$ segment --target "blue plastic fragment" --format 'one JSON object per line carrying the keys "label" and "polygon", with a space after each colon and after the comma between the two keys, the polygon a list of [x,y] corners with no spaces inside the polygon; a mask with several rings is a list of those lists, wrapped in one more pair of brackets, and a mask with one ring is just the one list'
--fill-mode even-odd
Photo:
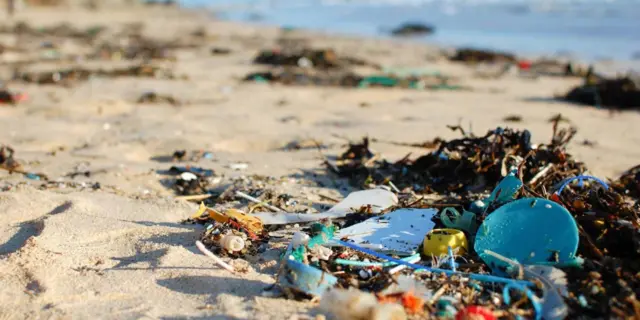
{"label": "blue plastic fragment", "polygon": [[582,307],[587,308],[589,306],[587,301],[584,295],[580,295],[579,297],[578,295],[578,301]]}
{"label": "blue plastic fragment", "polygon": [[498,283],[517,283],[526,286],[533,286],[535,285],[531,282],[523,280],[518,280],[483,274],[467,273],[436,268],[432,268],[425,266],[411,263],[382,254],[375,251],[364,248],[349,242],[333,239],[334,242],[346,247],[365,253],[372,256],[406,266],[416,270],[422,270],[435,273],[443,273],[448,276],[455,275],[459,275],[468,277],[471,279],[483,282]]}
{"label": "blue plastic fragment", "polygon": [[602,185],[605,190],[609,189],[609,185],[600,179],[592,176],[584,175],[580,175],[578,176],[566,179],[562,182],[560,187],[556,192],[556,194],[560,194],[564,189],[564,188],[572,182],[577,180],[579,184],[579,186],[583,187],[584,180],[591,180],[595,181],[601,185]]}
{"label": "blue plastic fragment", "polygon": [[578,229],[575,220],[565,208],[550,200],[539,198],[525,198],[506,204],[490,214],[478,229],[475,240],[474,249],[496,274],[505,274],[497,267],[505,264],[502,261],[490,255],[484,254],[485,250],[491,251],[524,264],[549,264],[553,265],[570,263],[574,261],[579,241]]}
{"label": "blue plastic fragment", "polygon": [[450,259],[450,266],[454,272],[456,271],[456,267],[457,263],[455,261],[453,252],[451,247],[448,247],[448,252]]}
{"label": "blue plastic fragment", "polygon": [[327,290],[332,287],[337,283],[338,279],[334,276],[319,269],[288,258],[278,279],[278,284],[283,288],[293,289],[314,296],[320,296]]}
{"label": "blue plastic fragment", "polygon": [[450,297],[444,296],[437,300],[436,306],[437,312],[436,310],[436,315],[440,317],[450,318],[454,316],[457,312],[456,308],[452,305],[457,302],[457,299]]}
{"label": "blue plastic fragment", "polygon": [[32,180],[39,180],[41,179],[39,175],[32,173],[27,173],[26,172],[25,177]]}
{"label": "blue plastic fragment", "polygon": [[490,196],[483,200],[484,205],[484,211],[486,211],[490,204],[499,205],[512,201],[515,197],[518,191],[522,188],[523,184],[519,178],[515,176],[515,172],[511,172],[501,180],[501,181],[492,192]]}
{"label": "blue plastic fragment", "polygon": [[532,291],[529,288],[516,284],[511,283],[506,285],[503,289],[503,299],[505,304],[508,305],[511,303],[510,290],[513,289],[518,290],[524,292],[529,299],[534,309],[535,313],[535,319],[540,320],[542,316],[542,306],[539,301],[539,298],[534,295]]}

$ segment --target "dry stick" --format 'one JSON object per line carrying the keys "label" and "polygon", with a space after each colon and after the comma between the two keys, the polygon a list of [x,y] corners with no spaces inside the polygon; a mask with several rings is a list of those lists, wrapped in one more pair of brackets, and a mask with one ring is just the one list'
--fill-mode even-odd
{"label": "dry stick", "polygon": [[206,247],[202,242],[198,240],[196,243],[197,248],[204,254],[209,257],[213,259],[219,266],[233,273],[235,273],[235,272],[234,268],[225,262],[206,248]]}
{"label": "dry stick", "polygon": [[275,212],[285,212],[285,210],[279,208],[271,205],[256,198],[244,193],[240,191],[236,191],[236,196],[240,197],[253,202],[261,205],[262,206]]}
{"label": "dry stick", "polygon": [[174,198],[177,200],[182,200],[191,201],[195,200],[198,201],[207,199],[213,196],[211,195],[213,194],[202,194],[200,195],[195,195],[177,196]]}
{"label": "dry stick", "polygon": [[372,158],[368,159],[363,165],[365,167],[367,167],[374,163],[376,160],[380,158],[380,154],[375,154]]}
{"label": "dry stick", "polygon": [[336,203],[340,202],[341,201],[334,198],[321,194],[318,194],[319,197]]}
{"label": "dry stick", "polygon": [[430,299],[430,304],[432,304],[436,301],[443,295],[445,291],[448,287],[448,284],[445,284],[437,290],[434,294],[431,300]]}
{"label": "dry stick", "polygon": [[537,173],[528,183],[530,186],[535,184],[538,180],[545,176],[554,166],[554,164],[552,163],[550,163]]}

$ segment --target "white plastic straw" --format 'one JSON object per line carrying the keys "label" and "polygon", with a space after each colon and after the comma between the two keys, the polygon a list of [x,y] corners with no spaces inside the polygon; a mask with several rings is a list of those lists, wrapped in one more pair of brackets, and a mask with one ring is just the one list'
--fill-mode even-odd
{"label": "white plastic straw", "polygon": [[196,241],[196,245],[197,247],[202,253],[211,258],[221,267],[233,273],[235,273],[235,272],[234,268],[225,262],[209,250],[206,247],[201,241]]}

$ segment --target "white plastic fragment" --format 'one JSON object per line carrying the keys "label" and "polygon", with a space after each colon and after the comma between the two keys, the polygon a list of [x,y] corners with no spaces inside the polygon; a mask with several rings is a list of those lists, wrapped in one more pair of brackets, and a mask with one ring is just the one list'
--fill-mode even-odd
{"label": "white plastic fragment", "polygon": [[301,232],[295,232],[293,235],[291,242],[294,249],[300,246],[300,245],[304,245],[307,244],[310,238],[308,234]]}
{"label": "white plastic fragment", "polygon": [[432,219],[438,212],[434,209],[399,209],[381,216],[371,218],[362,222],[341,230],[335,235],[335,239],[340,239],[347,238],[357,244],[375,250],[391,254],[408,255],[414,254],[426,235],[436,226]]}
{"label": "white plastic fragment", "polygon": [[188,181],[197,180],[198,178],[194,173],[188,172],[184,172],[180,174],[180,178],[185,181]]}
{"label": "white plastic fragment", "polygon": [[526,266],[524,269],[525,278],[530,279],[538,279],[543,285],[544,291],[543,289],[544,295],[542,299],[543,313],[542,317],[549,320],[564,319],[568,316],[569,311],[563,297],[568,297],[567,281],[565,272],[554,267],[536,265],[534,266]]}
{"label": "white plastic fragment", "polygon": [[227,234],[220,239],[220,244],[226,251],[231,252],[235,252],[243,250],[245,246],[245,242],[243,238],[231,234]]}
{"label": "white plastic fragment", "polygon": [[404,308],[401,305],[393,303],[379,303],[373,294],[351,288],[347,290],[341,289],[332,289],[326,292],[322,297],[320,305],[320,310],[330,314],[336,319],[347,320],[368,320],[372,319],[379,320],[403,320],[407,318]]}
{"label": "white plastic fragment", "polygon": [[329,259],[333,252],[331,249],[320,245],[317,245],[312,248],[309,249],[310,253],[314,256],[318,258],[320,260],[325,260],[323,261],[329,260]]}
{"label": "white plastic fragment", "polygon": [[302,214],[278,212],[276,213],[259,213],[254,215],[262,220],[264,225],[271,225],[301,223],[316,221],[327,218],[341,218],[364,206],[371,206],[372,213],[380,213],[381,211],[397,204],[398,200],[396,195],[389,191],[381,188],[367,190],[354,192],[350,194],[344,199],[326,212],[314,214]]}

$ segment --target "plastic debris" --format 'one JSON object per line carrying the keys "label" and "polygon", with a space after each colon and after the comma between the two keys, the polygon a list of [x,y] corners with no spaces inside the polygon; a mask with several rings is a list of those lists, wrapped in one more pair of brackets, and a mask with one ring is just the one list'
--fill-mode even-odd
{"label": "plastic debris", "polygon": [[202,219],[203,217],[207,219],[212,219],[217,222],[222,223],[228,223],[232,221],[239,224],[241,226],[256,235],[259,235],[263,233],[264,227],[262,222],[259,218],[252,215],[248,215],[236,209],[228,209],[223,212],[218,211],[214,209],[206,207],[202,202],[199,208],[192,216],[192,219]]}
{"label": "plastic debris", "polygon": [[326,212],[314,214],[273,213],[260,213],[252,215],[263,221],[264,225],[269,225],[288,224],[310,222],[331,218],[341,218],[364,207],[373,214],[378,213],[388,208],[397,204],[398,200],[396,196],[391,192],[385,189],[370,189],[372,190],[359,191],[351,193],[342,201]]}
{"label": "plastic debris", "polygon": [[495,320],[496,318],[491,310],[481,306],[477,306],[473,305],[474,306],[468,306],[459,311],[456,315],[456,320]]}
{"label": "plastic debris", "polygon": [[623,109],[640,108],[640,88],[636,82],[629,77],[624,77],[612,79],[608,79],[591,74],[585,75],[585,84],[574,88],[563,97],[564,100],[580,104],[598,107],[599,108],[603,107]]}
{"label": "plastic debris", "polygon": [[390,254],[407,255],[414,254],[422,241],[425,234],[431,231],[435,225],[431,220],[437,211],[433,209],[399,209],[377,217],[371,218],[362,222],[341,230],[335,236],[338,238],[343,239],[347,238],[357,244],[378,251],[385,252]]}
{"label": "plastic debris", "polygon": [[403,320],[408,318],[402,305],[395,303],[380,303],[374,294],[352,289],[333,289],[326,292],[322,297],[320,306],[320,310],[333,315],[335,319],[352,320]]}
{"label": "plastic debris", "polygon": [[463,214],[461,214],[454,208],[448,207],[443,209],[440,215],[441,221],[447,228],[461,230],[471,235],[475,235],[477,229],[476,214],[469,211],[463,210]]}
{"label": "plastic debris", "polygon": [[335,285],[338,281],[338,279],[329,273],[297,261],[292,258],[287,258],[283,270],[278,278],[278,285],[287,290],[291,290],[295,292],[302,292],[312,296],[320,296],[328,289]]}
{"label": "plastic debris", "polygon": [[500,265],[500,261],[496,261],[493,257],[483,254],[487,250],[500,254],[524,264],[551,263],[565,263],[575,260],[579,240],[576,222],[571,215],[565,208],[550,200],[537,198],[524,198],[504,205],[493,212],[487,217],[479,228],[475,240],[474,249],[488,265],[496,266]]}
{"label": "plastic debris", "polygon": [[235,273],[235,269],[218,257],[206,248],[206,247],[202,242],[198,241],[196,241],[196,247],[204,254],[211,258],[221,267],[233,273]]}
{"label": "plastic debris", "polygon": [[237,252],[243,250],[245,247],[245,242],[243,238],[241,237],[230,234],[228,234],[223,236],[220,240],[220,244],[224,250],[226,250],[229,252]]}
{"label": "plastic debris", "polygon": [[17,93],[13,93],[5,89],[1,89],[1,83],[0,82],[0,104],[4,104],[15,105],[19,102],[21,102],[27,100],[28,96],[25,94]]}
{"label": "plastic debris", "polygon": [[462,231],[454,229],[434,229],[427,234],[424,238],[422,247],[423,249],[423,253],[428,256],[439,256],[449,254],[449,248],[458,249],[463,253],[468,251],[468,245],[466,237]]}

